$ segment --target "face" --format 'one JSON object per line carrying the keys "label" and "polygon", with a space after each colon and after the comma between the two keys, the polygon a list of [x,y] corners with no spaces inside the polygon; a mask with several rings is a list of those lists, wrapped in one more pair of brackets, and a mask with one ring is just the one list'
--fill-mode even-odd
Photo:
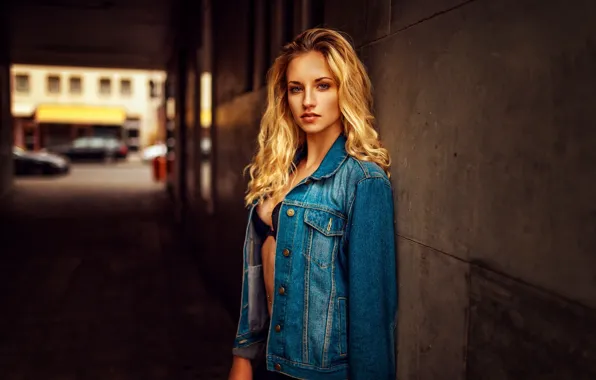
{"label": "face", "polygon": [[322,132],[329,132],[336,129],[341,132],[340,112],[338,98],[338,88],[324,57],[321,53],[313,51],[296,57],[289,64],[286,72],[288,92],[288,101],[294,120],[306,134],[318,134]]}

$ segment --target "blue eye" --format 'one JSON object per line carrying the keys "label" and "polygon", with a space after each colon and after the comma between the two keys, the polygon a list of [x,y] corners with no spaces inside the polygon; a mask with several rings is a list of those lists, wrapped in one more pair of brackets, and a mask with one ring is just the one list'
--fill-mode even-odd
{"label": "blue eye", "polygon": [[319,88],[325,90],[326,90],[330,88],[330,85],[327,83],[321,83],[320,85],[319,83]]}
{"label": "blue eye", "polygon": [[296,93],[300,91],[300,87],[291,87],[289,90],[290,93]]}

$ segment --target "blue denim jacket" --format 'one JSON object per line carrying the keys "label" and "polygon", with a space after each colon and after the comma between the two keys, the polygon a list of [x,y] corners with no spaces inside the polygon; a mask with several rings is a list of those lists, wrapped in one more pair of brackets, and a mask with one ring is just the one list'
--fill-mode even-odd
{"label": "blue denim jacket", "polygon": [[267,369],[303,379],[395,380],[395,335],[397,308],[397,292],[393,202],[391,185],[386,175],[378,165],[353,158],[345,152],[345,135],[340,135],[328,152],[317,170],[302,181],[284,199],[281,207],[276,241],[275,282],[272,317],[268,315],[262,267],[261,241],[251,221],[255,203],[250,208],[244,247],[244,265],[240,315],[233,354],[252,359],[265,350]]}

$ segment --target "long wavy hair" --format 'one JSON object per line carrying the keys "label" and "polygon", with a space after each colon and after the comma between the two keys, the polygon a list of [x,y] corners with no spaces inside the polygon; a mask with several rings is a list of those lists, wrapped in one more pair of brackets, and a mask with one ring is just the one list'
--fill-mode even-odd
{"label": "long wavy hair", "polygon": [[245,169],[250,175],[245,201],[247,206],[256,200],[260,203],[268,198],[279,199],[288,184],[292,173],[296,168],[293,162],[296,152],[305,142],[305,134],[294,121],[289,105],[286,73],[289,64],[295,57],[315,50],[323,55],[338,86],[338,99],[344,135],[347,139],[345,147],[348,154],[358,159],[377,163],[388,175],[391,162],[388,151],[382,147],[376,131],[373,126],[371,82],[363,65],[349,41],[339,32],[324,28],[315,28],[304,31],[291,42],[284,46],[267,74],[267,106],[261,120],[258,138],[258,150],[252,161]]}

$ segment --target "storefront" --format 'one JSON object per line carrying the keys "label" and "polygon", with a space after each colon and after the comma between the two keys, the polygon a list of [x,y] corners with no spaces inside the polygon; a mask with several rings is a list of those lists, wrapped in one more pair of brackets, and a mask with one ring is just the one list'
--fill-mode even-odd
{"label": "storefront", "polygon": [[116,107],[75,106],[67,105],[39,105],[36,110],[33,118],[36,128],[35,135],[35,140],[38,142],[34,149],[68,143],[79,137],[86,136],[107,136],[116,137],[123,140],[126,136],[125,129],[126,113],[123,108]]}

